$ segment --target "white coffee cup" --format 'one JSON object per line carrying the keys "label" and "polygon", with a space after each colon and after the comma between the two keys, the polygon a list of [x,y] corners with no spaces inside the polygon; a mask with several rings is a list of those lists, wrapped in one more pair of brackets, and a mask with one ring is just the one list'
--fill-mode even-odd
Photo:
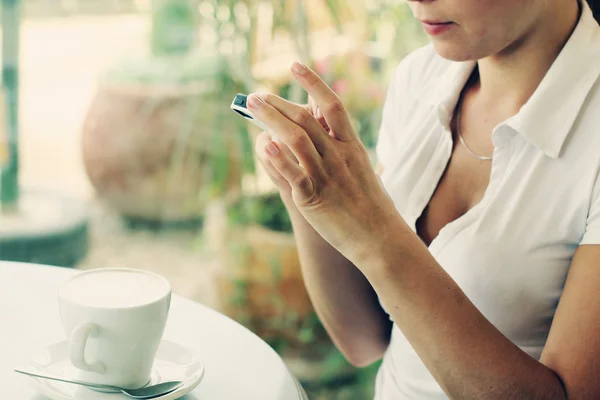
{"label": "white coffee cup", "polygon": [[120,268],[101,268],[80,273],[70,278],[60,286],[58,294],[60,315],[69,343],[69,354],[72,365],[80,370],[80,379],[94,383],[106,384],[127,388],[139,388],[147,385],[150,379],[151,371],[167,320],[171,297],[171,287],[167,280],[157,274],[140,270]]}

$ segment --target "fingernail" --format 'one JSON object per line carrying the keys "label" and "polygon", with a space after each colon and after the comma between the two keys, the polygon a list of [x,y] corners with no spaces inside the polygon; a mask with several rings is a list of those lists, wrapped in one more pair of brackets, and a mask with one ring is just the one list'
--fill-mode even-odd
{"label": "fingernail", "polygon": [[322,113],[320,109],[320,107],[318,107],[316,112],[316,116],[318,120],[319,119],[323,117]]}
{"label": "fingernail", "polygon": [[292,66],[293,71],[297,74],[300,75],[304,75],[308,72],[308,68],[303,64],[298,62],[295,62]]}
{"label": "fingernail", "polygon": [[266,146],[266,150],[269,154],[273,155],[277,155],[279,152],[279,150],[275,144],[271,141],[269,142],[268,142]]}
{"label": "fingernail", "polygon": [[248,104],[250,108],[257,109],[261,107],[264,102],[264,100],[258,96],[253,94],[248,97]]}

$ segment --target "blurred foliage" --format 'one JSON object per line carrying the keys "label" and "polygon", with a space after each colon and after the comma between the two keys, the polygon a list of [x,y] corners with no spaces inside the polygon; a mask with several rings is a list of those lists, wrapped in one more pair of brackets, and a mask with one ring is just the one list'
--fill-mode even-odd
{"label": "blurred foliage", "polygon": [[150,55],[142,57],[128,58],[124,59],[107,71],[105,79],[115,82],[129,83],[133,81],[142,84],[182,84],[199,82],[206,82],[207,86],[212,85],[215,77],[224,74],[228,76],[227,59],[213,51],[204,50],[200,52],[194,52],[185,57],[174,55]]}
{"label": "blurred foliage", "polygon": [[[425,43],[425,39],[404,1],[373,1],[357,3],[350,3],[339,0],[328,0],[327,5],[334,15],[340,15],[335,11],[340,5],[357,4],[352,18],[362,18],[367,27],[367,42],[362,46],[344,54],[331,55],[323,59],[314,59],[310,54],[310,46],[305,44],[305,53],[299,52],[305,62],[309,63],[324,80],[341,98],[350,114],[361,139],[367,148],[373,148],[375,144],[388,82],[394,68],[404,55]],[[257,224],[276,231],[291,232],[292,228],[289,216],[279,196],[275,194],[267,196],[252,196],[242,200],[229,209],[228,216],[231,224]],[[346,375],[347,380],[328,381],[327,377],[317,383],[303,382],[311,399],[346,399],[359,400],[372,398],[375,378],[380,362],[361,370],[354,369],[355,373]],[[295,340],[299,340],[306,345],[303,356],[310,357],[311,353],[323,359],[324,370],[333,378],[341,370],[349,371],[353,369],[338,350],[322,338],[327,334],[317,315],[313,313],[300,323]],[[294,94],[295,83],[291,80],[278,88],[278,94],[285,98],[298,101],[307,99]],[[268,340],[269,344],[282,355],[290,351],[290,341],[284,336]],[[282,0],[274,3],[279,15],[288,15],[294,2]],[[298,326],[297,316],[290,313],[285,321],[279,319],[273,324]],[[238,291],[241,299],[248,285],[240,281]],[[280,18],[273,28],[280,28],[291,21]],[[337,17],[334,22],[343,34],[343,26]],[[304,18],[298,18],[305,27],[311,25]],[[275,266],[273,270],[274,277],[280,269]],[[298,38],[298,47],[306,41]]]}
{"label": "blurred foliage", "polygon": [[[211,197],[220,192],[219,182],[224,180],[230,167],[223,140],[226,133],[238,138],[246,173],[254,173],[254,151],[246,122],[230,113],[229,104],[236,92],[251,92],[260,87],[274,87],[281,96],[295,102],[306,102],[306,93],[290,78],[282,84],[272,85],[271,77],[257,78],[253,66],[262,50],[257,34],[265,22],[261,15],[271,14],[270,33],[273,37],[287,36],[292,47],[278,50],[282,53],[289,53],[313,67],[342,99],[353,120],[361,139],[368,149],[375,146],[386,89],[395,66],[409,52],[425,43],[425,39],[404,1],[390,0],[349,1],[343,0],[152,0],[152,26],[148,56],[124,61],[107,75],[112,81],[188,85],[200,83],[208,86],[205,101],[219,104],[208,125],[214,133],[206,145],[210,147],[211,188],[207,188]],[[293,339],[284,335],[267,338],[268,343],[280,354],[300,351],[303,357],[321,360],[324,372],[318,388],[304,382],[313,398],[328,398],[366,399],[372,397],[374,380],[378,364],[357,373],[331,343],[316,313],[302,318],[291,311],[264,323],[273,325],[272,330],[294,331]],[[259,225],[275,232],[292,233],[290,218],[278,193],[242,196],[227,207],[228,223],[232,226]],[[334,52],[323,58],[315,58],[310,35],[327,24],[333,25],[340,36],[355,34],[356,25],[347,26],[350,21],[364,28],[362,42],[345,52]],[[248,300],[249,283],[242,279],[234,280],[234,290],[229,301],[243,309]],[[229,250],[245,261],[250,250],[244,243],[234,243]],[[282,268],[275,253],[269,269],[274,281],[281,280]],[[251,328],[253,316],[241,313],[237,321]],[[334,379],[339,371],[355,371],[346,375],[348,381],[328,381],[328,376]],[[284,299],[274,294],[269,300],[277,308],[285,308]],[[222,126],[232,130],[231,119],[236,121],[235,132],[224,132]]]}
{"label": "blurred foliage", "polygon": [[315,70],[322,76],[324,80],[339,96],[344,103],[352,119],[363,144],[368,148],[373,148],[376,142],[378,129],[381,117],[381,109],[386,96],[386,85],[382,78],[384,74],[381,58],[370,57],[363,52],[355,52],[341,56],[333,56],[315,63]]}
{"label": "blurred foliage", "polygon": [[292,232],[291,220],[282,200],[277,193],[260,196],[253,196],[245,197],[229,208],[228,213],[229,222],[233,225],[244,225],[257,224],[278,232]]}
{"label": "blurred foliage", "polygon": [[[235,309],[235,318],[250,329],[260,333],[263,339],[277,352],[287,358],[300,358],[319,364],[319,385],[329,385],[343,377],[354,377],[357,372],[332,343],[317,314],[313,311],[299,315],[299,311],[286,301],[284,287],[291,284],[289,280],[284,284],[282,251],[286,249],[273,246],[255,247],[248,242],[241,241],[237,240],[228,246],[229,252],[237,262],[229,268],[254,268],[247,263],[256,263],[256,255],[251,252],[263,251],[260,256],[270,260],[270,276],[267,283],[249,282],[238,279],[233,282],[233,295],[227,300]],[[288,213],[278,193],[270,193],[261,195],[244,197],[228,208],[228,220],[232,227],[241,227],[255,225],[277,232],[292,233],[292,227]],[[252,302],[250,294],[253,285],[269,285],[269,303],[277,312],[267,319],[257,320],[257,316],[253,314]],[[302,281],[295,281],[295,285],[302,285]],[[295,271],[294,275],[300,275],[300,271]],[[272,253],[264,254],[265,250]]]}
{"label": "blurred foliage", "polygon": [[199,24],[199,1],[195,0],[152,0],[152,23],[151,44],[152,54],[156,56],[160,56],[176,54],[184,54],[190,51],[196,42],[197,36],[197,28]]}
{"label": "blurred foliage", "polygon": [[[364,144],[370,149],[375,146],[387,84],[393,68],[405,54],[424,43],[424,36],[403,0],[377,0],[365,2],[350,2],[339,0],[277,0],[268,2],[256,0],[152,0],[151,60],[139,60],[123,63],[115,79],[135,75],[140,82],[176,82],[183,83],[220,78],[239,82],[242,91],[253,92],[259,84],[252,71],[254,55],[260,43],[256,42],[261,17],[269,8],[272,18],[271,33],[289,37],[295,48],[286,50],[296,53],[299,58],[316,69],[344,101]],[[340,34],[345,35],[343,22],[356,22],[366,27],[366,43],[349,54],[336,55],[319,60],[313,57],[309,34],[329,21],[335,25]],[[278,90],[282,96],[294,102],[306,102],[306,93],[292,80]],[[246,139],[239,139],[246,173],[254,171],[252,142]],[[228,98],[224,98],[221,110],[214,118],[229,118]],[[247,128],[240,128],[239,136],[247,136]]]}
{"label": "blurred foliage", "polygon": [[[354,17],[366,25],[366,40],[363,45],[344,54],[333,54],[322,59],[311,59],[311,65],[329,86],[339,95],[354,122],[355,127],[364,145],[368,148],[374,148],[377,140],[378,131],[381,120],[381,113],[391,75],[396,66],[405,55],[426,43],[426,37],[404,1],[388,0],[356,3]],[[294,82],[291,81],[279,88],[279,95],[289,99]]]}
{"label": "blurred foliage", "polygon": [[361,2],[365,7],[365,21],[367,25],[368,40],[375,43],[382,44],[386,47],[385,54],[386,60],[391,63],[390,67],[394,67],[405,55],[428,42],[427,37],[423,31],[421,25],[414,17],[405,0],[370,0]]}
{"label": "blurred foliage", "polygon": [[[313,67],[344,101],[365,146],[374,147],[389,78],[397,63],[409,52],[425,43],[425,39],[404,1],[392,0],[347,1],[343,0],[274,0],[269,2],[254,0],[153,0],[150,54],[147,58],[123,62],[109,77],[116,81],[135,80],[146,83],[167,83],[188,84],[220,81],[218,90],[209,92],[207,101],[218,101],[220,105],[214,116],[214,134],[208,144],[213,150],[210,163],[216,187],[228,168],[228,159],[222,152],[220,123],[233,117],[228,105],[236,92],[229,89],[237,85],[239,92],[250,92],[266,82],[259,82],[252,70],[257,43],[256,38],[260,20],[259,15],[268,5],[272,14],[271,34],[287,34],[291,39],[292,49],[284,49]],[[231,204],[227,211],[228,221],[232,226],[256,224],[277,232],[293,232],[290,218],[278,194],[269,194],[262,196],[246,196]],[[306,357],[326,355],[323,362],[326,370],[336,371],[350,366],[339,351],[328,342],[323,348],[318,346],[319,340],[327,334],[315,313],[299,322],[298,316],[289,312],[285,320],[277,319],[273,323],[299,327],[296,339],[305,344]],[[308,35],[327,21],[333,22],[340,35],[346,35],[344,21],[355,21],[365,27],[364,43],[348,52],[315,59]],[[353,375],[353,381],[343,383],[349,397],[340,394],[340,388],[333,385],[325,396],[322,388],[312,391],[311,398],[334,398],[363,399],[372,397],[374,378],[378,364]],[[239,118],[238,134],[247,173],[254,171],[253,148],[245,121]],[[276,88],[281,96],[295,102],[304,102],[307,96],[292,80]],[[248,283],[241,280],[235,282],[235,292],[230,301],[242,306],[247,298]],[[269,344],[280,353],[288,351],[291,343],[285,336],[269,340]],[[274,261],[271,275],[280,277],[281,267]],[[230,250],[241,254],[248,250],[241,245]],[[250,321],[240,318],[239,322],[250,325]],[[274,296],[273,302],[282,301]]]}
{"label": "blurred foliage", "polygon": [[[426,39],[403,0],[151,0],[151,28],[146,55],[124,59],[106,74],[105,79],[125,84],[136,83],[144,85],[206,85],[208,89],[202,102],[219,104],[207,125],[213,134],[205,144],[211,149],[209,161],[212,184],[200,196],[214,196],[220,193],[231,162],[225,152],[224,137],[231,133],[238,141],[246,173],[254,173],[254,151],[247,123],[230,112],[229,105],[236,92],[251,92],[261,86],[268,86],[269,76],[261,82],[252,68],[256,55],[262,44],[257,40],[257,32],[262,28],[260,15],[270,8],[273,23],[269,26],[272,35],[288,35],[291,39],[291,48],[275,49],[281,53],[291,53],[317,70],[328,84],[340,95],[353,119],[362,140],[368,148],[374,146],[386,89],[392,70],[407,53],[425,43]],[[241,225],[257,224],[278,232],[292,232],[290,218],[278,195],[260,197],[250,196],[241,199],[228,209],[229,223]],[[317,59],[308,36],[328,23],[332,23],[341,36],[354,33],[343,23],[353,21],[366,28],[363,42],[349,52]],[[300,342],[310,345],[326,334],[316,314],[299,322],[297,315],[290,313],[285,320],[276,320],[277,324],[301,324],[296,336]],[[372,397],[372,387],[377,364],[360,373],[355,381],[347,383],[339,398],[364,399]],[[293,101],[305,101],[305,94],[291,81],[278,88],[281,95]],[[331,349],[324,362],[332,370],[342,368],[347,364],[337,349]],[[243,305],[246,298],[247,281],[236,281],[237,291],[232,301]],[[331,391],[314,390],[314,398],[337,399],[340,389],[332,386]],[[287,338],[282,337],[269,342],[277,351],[282,352],[291,344]],[[270,269],[275,278],[281,277],[281,266],[274,262]],[[179,146],[184,146],[190,138],[182,131]],[[243,253],[246,249],[241,246],[231,251]],[[178,160],[175,153],[173,169],[177,167]],[[312,349],[317,355],[323,350],[316,347]],[[205,112],[200,106],[197,113]]]}

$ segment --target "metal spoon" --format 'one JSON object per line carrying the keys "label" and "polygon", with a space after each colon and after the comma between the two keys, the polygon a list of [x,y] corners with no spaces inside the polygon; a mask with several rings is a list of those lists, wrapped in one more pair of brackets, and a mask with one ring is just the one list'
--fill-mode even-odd
{"label": "metal spoon", "polygon": [[183,381],[175,381],[165,382],[150,386],[148,386],[138,389],[127,389],[109,385],[99,384],[79,381],[77,380],[68,380],[55,376],[43,375],[33,372],[17,369],[15,369],[15,372],[44,379],[52,380],[85,386],[93,389],[104,390],[108,390],[116,392],[120,392],[134,399],[151,399],[168,394],[178,389],[183,385]]}

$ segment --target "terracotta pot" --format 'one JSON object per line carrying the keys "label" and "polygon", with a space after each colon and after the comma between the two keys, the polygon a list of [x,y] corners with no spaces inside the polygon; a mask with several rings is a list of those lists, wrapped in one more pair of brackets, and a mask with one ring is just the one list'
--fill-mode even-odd
{"label": "terracotta pot", "polygon": [[[262,225],[246,223],[243,215],[258,216],[264,222],[278,220],[273,226],[287,226],[279,214],[277,201],[273,201],[271,191],[257,197],[262,203],[262,210],[255,214],[251,212],[228,215],[226,210],[228,206],[222,202],[212,202],[203,232],[205,245],[219,260],[217,270],[213,272],[215,280],[216,307],[222,312],[247,327],[272,346],[282,357],[295,376],[305,382],[320,384],[339,381],[355,375],[357,370],[349,365],[335,347],[316,315],[304,283],[295,239],[292,233],[277,231]],[[279,216],[274,219],[264,217],[267,209]],[[233,209],[239,209],[238,203]]]}
{"label": "terracotta pot", "polygon": [[260,226],[249,226],[231,229],[225,237],[221,253],[221,267],[217,274],[217,292],[222,312],[244,325],[272,346],[281,355],[293,374],[304,382],[319,384],[350,379],[356,375],[357,369],[348,364],[337,350],[316,316],[304,284],[294,238],[292,234],[273,231]]}
{"label": "terracotta pot", "polygon": [[273,231],[260,226],[229,228],[220,250],[221,267],[217,275],[217,290],[219,294],[220,308],[224,313],[241,322],[267,341],[284,338],[292,345],[299,344],[298,332],[303,322],[314,312],[303,281],[295,240],[292,234]]}
{"label": "terracotta pot", "polygon": [[148,220],[171,221],[187,220],[202,216],[207,200],[213,195],[221,195],[239,191],[242,173],[238,121],[226,116],[218,120],[216,116],[224,112],[221,103],[211,94],[210,89],[200,84],[131,84],[103,83],[99,88],[92,102],[84,124],[82,143],[85,168],[99,198],[105,201],[124,216]]}

